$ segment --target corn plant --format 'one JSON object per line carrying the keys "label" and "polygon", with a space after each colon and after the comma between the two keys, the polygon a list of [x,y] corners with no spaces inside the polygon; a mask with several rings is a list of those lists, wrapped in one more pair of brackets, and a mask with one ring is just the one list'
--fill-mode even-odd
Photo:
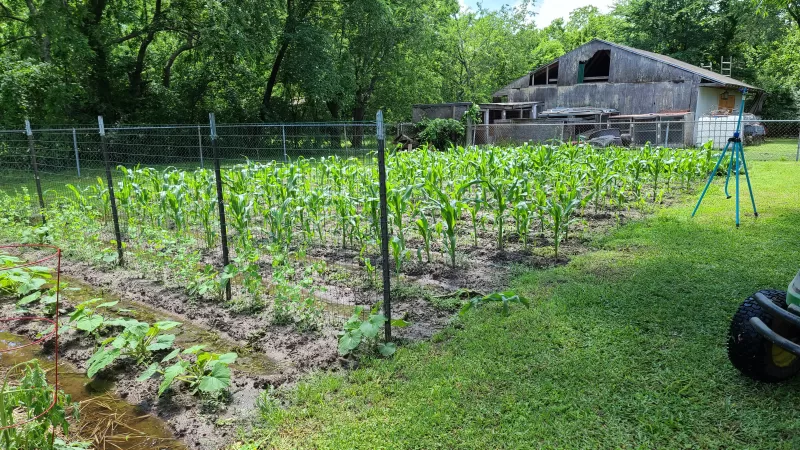
{"label": "corn plant", "polygon": [[546,210],[553,230],[554,246],[554,256],[558,259],[560,246],[563,237],[568,231],[569,226],[573,220],[571,217],[575,210],[580,204],[580,199],[567,200],[567,202],[562,203],[562,200],[555,198],[548,199]]}
{"label": "corn plant", "polygon": [[434,230],[427,218],[424,212],[421,210],[417,212],[417,217],[415,223],[418,233],[423,240],[424,249],[426,256],[427,262],[431,262],[430,250],[430,246],[433,233]]}
{"label": "corn plant", "polygon": [[427,192],[429,201],[438,209],[441,216],[442,221],[446,227],[443,229],[444,241],[444,246],[449,255],[452,268],[456,266],[457,236],[457,223],[462,211],[463,204],[457,195],[449,194],[435,186],[426,185],[426,189],[430,189],[432,192]]}
{"label": "corn plant", "polygon": [[492,195],[494,206],[493,212],[495,223],[497,226],[497,245],[498,251],[502,252],[504,248],[504,226],[505,216],[510,204],[517,200],[519,191],[517,190],[519,180],[509,182],[502,178],[492,181],[485,178],[479,181],[488,188]]}

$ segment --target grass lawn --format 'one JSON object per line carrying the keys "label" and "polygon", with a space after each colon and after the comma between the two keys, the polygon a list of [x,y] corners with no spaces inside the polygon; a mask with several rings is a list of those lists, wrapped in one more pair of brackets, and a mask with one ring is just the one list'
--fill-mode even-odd
{"label": "grass lawn", "polygon": [[769,160],[792,161],[796,161],[798,154],[799,138],[770,138],[765,143],[757,145],[745,145],[746,157],[755,160]]}
{"label": "grass lawn", "polygon": [[393,359],[370,361],[348,374],[318,374],[282,396],[288,407],[268,409],[260,426],[261,448],[697,448],[800,448],[800,380],[781,385],[759,385],[740,376],[726,360],[726,335],[730,317],[744,298],[760,288],[785,288],[800,267],[800,166],[793,162],[750,162],[761,216],[757,221],[748,213],[738,231],[733,225],[733,204],[722,197],[719,178],[695,220],[689,217],[696,197],[688,197],[676,207],[663,210],[648,220],[626,226],[595,242],[595,250],[558,269],[521,273],[512,287],[533,300],[531,309],[514,308],[511,317],[504,317],[492,306],[472,312],[428,342],[400,349]]}

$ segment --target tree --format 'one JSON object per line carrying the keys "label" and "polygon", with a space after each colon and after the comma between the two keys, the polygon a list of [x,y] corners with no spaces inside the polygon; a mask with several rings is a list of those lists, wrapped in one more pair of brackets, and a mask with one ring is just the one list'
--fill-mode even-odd
{"label": "tree", "polygon": [[762,13],[769,14],[770,12],[770,8],[776,8],[784,11],[790,15],[798,27],[800,27],[800,1],[796,0],[753,0],[753,2]]}

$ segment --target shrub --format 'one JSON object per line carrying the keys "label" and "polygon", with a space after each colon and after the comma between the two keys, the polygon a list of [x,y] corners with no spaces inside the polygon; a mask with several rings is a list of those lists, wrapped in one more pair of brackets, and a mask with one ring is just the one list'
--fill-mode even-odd
{"label": "shrub", "polygon": [[455,145],[462,141],[465,135],[465,127],[462,122],[454,119],[423,119],[417,126],[419,131],[418,135],[420,142],[427,143],[441,150],[445,149],[451,145]]}

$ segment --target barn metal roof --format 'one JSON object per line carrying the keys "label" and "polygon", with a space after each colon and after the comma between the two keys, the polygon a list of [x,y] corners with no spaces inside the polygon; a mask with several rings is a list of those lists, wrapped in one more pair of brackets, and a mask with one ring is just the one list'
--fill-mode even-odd
{"label": "barn metal roof", "polygon": [[601,42],[611,46],[661,62],[698,75],[721,84],[729,86],[737,86],[747,88],[753,90],[761,90],[761,89],[730,77],[693,65],[668,56],[655,53],[596,38],[591,41]]}
{"label": "barn metal roof", "polygon": [[[680,69],[700,76],[704,78],[712,81],[716,84],[732,87],[742,87],[751,90],[763,91],[763,89],[756,87],[735,79],[720,74],[676,59],[671,57],[635,48],[596,38],[582,46],[594,41],[600,42],[610,46],[648,58]],[[536,68],[527,74],[515,81],[515,83],[559,61],[560,57],[543,65]],[[493,93],[495,97],[506,95],[512,83]]]}

